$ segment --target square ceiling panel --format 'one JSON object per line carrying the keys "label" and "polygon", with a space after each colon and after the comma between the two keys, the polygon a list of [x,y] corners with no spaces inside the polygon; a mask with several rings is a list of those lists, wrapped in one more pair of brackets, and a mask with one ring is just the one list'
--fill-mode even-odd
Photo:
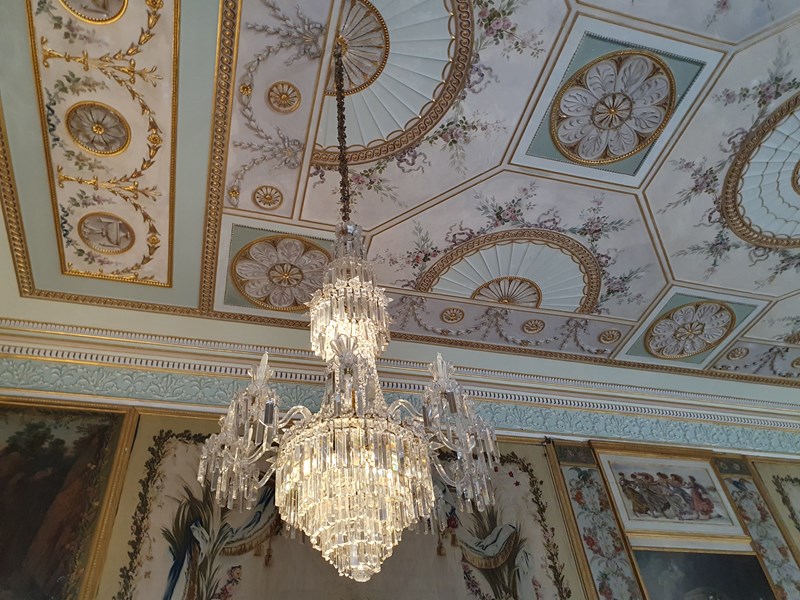
{"label": "square ceiling panel", "polygon": [[720,58],[719,53],[699,47],[582,17],[576,22],[523,134],[512,161],[516,164],[628,185],[638,185],[704,85]]}
{"label": "square ceiling panel", "polygon": [[765,303],[749,298],[745,300],[737,297],[675,287],[662,299],[646,321],[640,326],[638,334],[627,342],[618,358],[634,360],[654,364],[704,367],[753,320]]}

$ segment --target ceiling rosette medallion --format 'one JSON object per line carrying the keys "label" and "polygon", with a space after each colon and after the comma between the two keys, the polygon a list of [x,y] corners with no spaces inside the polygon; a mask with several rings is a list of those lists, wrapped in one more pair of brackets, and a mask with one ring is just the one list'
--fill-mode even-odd
{"label": "ceiling rosette medallion", "polygon": [[675,83],[672,73],[663,60],[654,54],[643,50],[625,50],[604,55],[581,68],[569,78],[556,95],[551,113],[551,136],[556,148],[569,160],[586,165],[605,164],[620,161],[637,153],[647,147],[658,137],[672,114],[675,104]]}
{"label": "ceiling rosette medallion", "polygon": [[681,305],[661,316],[648,328],[644,340],[644,346],[648,353],[658,358],[676,360],[701,354],[718,346],[736,326],[736,316],[733,308],[722,302],[709,302],[703,301]]}
{"label": "ceiling rosette medallion", "polygon": [[122,115],[110,106],[96,102],[81,102],[74,105],[67,111],[66,118],[67,130],[75,143],[85,150],[97,155],[112,156],[124,151],[130,142],[130,126]]}
{"label": "ceiling rosette medallion", "polygon": [[[473,33],[472,4],[467,0],[424,0],[415,4],[413,11],[404,10],[402,4],[385,0],[377,1],[356,0],[344,3],[341,27],[345,50],[346,88],[345,106],[348,117],[348,163],[357,164],[390,157],[416,145],[446,114],[462,90],[470,69]],[[311,161],[317,165],[335,165],[337,160],[335,106],[334,98],[328,95],[324,101],[319,131]]]}
{"label": "ceiling rosette medallion", "polygon": [[242,247],[231,262],[231,277],[239,292],[253,304],[272,310],[285,311],[303,311],[314,292],[322,286],[322,280],[325,267],[330,260],[330,255],[325,249],[307,239],[284,235],[277,235],[258,239]]}
{"label": "ceiling rosette medallion", "polygon": [[475,238],[457,246],[438,260],[419,278],[416,290],[527,308],[542,308],[590,314],[596,308],[602,284],[602,270],[596,258],[589,249],[567,235],[550,230],[538,229],[517,229],[495,232]]}
{"label": "ceiling rosette medallion", "polygon": [[796,94],[773,112],[747,135],[734,158],[725,180],[721,198],[721,210],[727,226],[741,239],[754,246],[777,249],[800,248],[800,94]]}

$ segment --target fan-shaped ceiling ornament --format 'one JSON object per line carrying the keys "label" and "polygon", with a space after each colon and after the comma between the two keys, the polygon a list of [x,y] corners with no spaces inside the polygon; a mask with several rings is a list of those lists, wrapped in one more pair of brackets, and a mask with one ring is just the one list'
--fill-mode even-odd
{"label": "fan-shaped ceiling ornament", "polygon": [[602,271],[597,259],[587,248],[569,236],[549,230],[529,229],[518,229],[497,232],[478,237],[461,244],[437,260],[420,278],[416,286],[417,290],[529,308],[543,308],[569,312],[592,313],[597,306],[602,282]]}
{"label": "fan-shaped ceiling ornament", "polygon": [[800,92],[788,100],[761,122],[743,141],[728,171],[723,188],[721,206],[727,226],[739,237],[754,246],[779,249],[800,247]]}
{"label": "fan-shaped ceiling ornament", "polygon": [[[345,106],[348,120],[348,163],[355,164],[390,157],[416,145],[442,119],[462,90],[470,69],[473,32],[472,6],[470,0],[420,0],[411,11],[406,3],[389,0],[348,0],[344,3],[340,29],[345,52],[346,88]],[[334,97],[325,97],[312,163],[320,165],[336,165],[338,155]]]}
{"label": "fan-shaped ceiling ornament", "polygon": [[641,50],[624,50],[601,56],[578,70],[560,89],[555,98],[551,118],[551,137],[558,150],[571,161],[587,165],[606,164],[622,160],[639,152],[654,142],[669,120],[675,106],[675,84],[673,75],[663,60],[653,53]]}

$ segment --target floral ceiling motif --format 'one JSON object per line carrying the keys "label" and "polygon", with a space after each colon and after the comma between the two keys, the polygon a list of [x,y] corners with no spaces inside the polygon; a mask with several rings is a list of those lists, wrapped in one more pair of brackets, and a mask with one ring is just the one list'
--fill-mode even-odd
{"label": "floral ceiling motif", "polygon": [[654,356],[667,359],[678,359],[693,356],[707,351],[719,345],[735,326],[736,319],[734,311],[723,303],[705,302],[698,302],[681,306],[660,317],[650,326],[645,337],[645,349]]}
{"label": "floral ceiling motif", "polygon": [[249,300],[257,305],[268,309],[284,311],[301,311],[306,309],[305,303],[309,301],[313,292],[322,286],[324,269],[330,258],[328,252],[316,244],[308,240],[286,236],[274,236],[258,239],[246,245],[237,253],[232,262],[232,278],[238,290]]}
{"label": "floral ceiling motif", "polygon": [[137,2],[128,6],[127,0],[29,0],[33,60],[38,68],[37,84],[50,173],[54,216],[60,231],[61,272],[68,274],[159,286],[171,286],[173,147],[174,107],[171,99],[176,78],[173,55],[177,52],[175,34],[175,9],[166,2]]}
{"label": "floral ceiling motif", "polygon": [[663,60],[654,54],[643,51],[618,51],[596,59],[576,72],[559,91],[554,102],[555,109],[551,113],[551,127],[553,139],[559,151],[570,159],[583,164],[602,164],[621,160],[638,152],[650,145],[663,129],[673,110],[675,102],[675,83],[671,72]]}

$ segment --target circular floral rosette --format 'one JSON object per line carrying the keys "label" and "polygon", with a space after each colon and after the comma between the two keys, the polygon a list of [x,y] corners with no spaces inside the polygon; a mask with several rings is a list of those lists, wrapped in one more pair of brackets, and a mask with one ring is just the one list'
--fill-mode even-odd
{"label": "circular floral rosette", "polygon": [[75,105],[68,110],[66,117],[66,124],[69,134],[78,145],[89,152],[100,155],[117,155],[126,149],[130,141],[130,127],[121,114],[112,108],[103,104],[95,102],[82,102]]}
{"label": "circular floral rosette", "polygon": [[697,302],[683,305],[660,317],[648,330],[645,337],[645,348],[651,355],[665,359],[680,359],[703,353],[719,345],[735,326],[735,314],[730,307],[722,303],[706,302]]}
{"label": "circular floral rosette", "polygon": [[551,115],[551,136],[558,150],[569,159],[582,164],[601,164],[619,161],[640,151],[653,142],[663,129],[674,108],[675,96],[674,79],[667,65],[655,55],[641,51],[622,51],[603,56],[578,70],[560,90],[556,97]]}
{"label": "circular floral rosette", "polygon": [[255,304],[269,309],[285,311],[299,311],[304,310],[313,293],[322,286],[324,270],[330,258],[327,252],[312,242],[292,237],[276,236],[257,240],[244,247],[238,252],[233,261],[233,280],[240,292],[249,300]]}

